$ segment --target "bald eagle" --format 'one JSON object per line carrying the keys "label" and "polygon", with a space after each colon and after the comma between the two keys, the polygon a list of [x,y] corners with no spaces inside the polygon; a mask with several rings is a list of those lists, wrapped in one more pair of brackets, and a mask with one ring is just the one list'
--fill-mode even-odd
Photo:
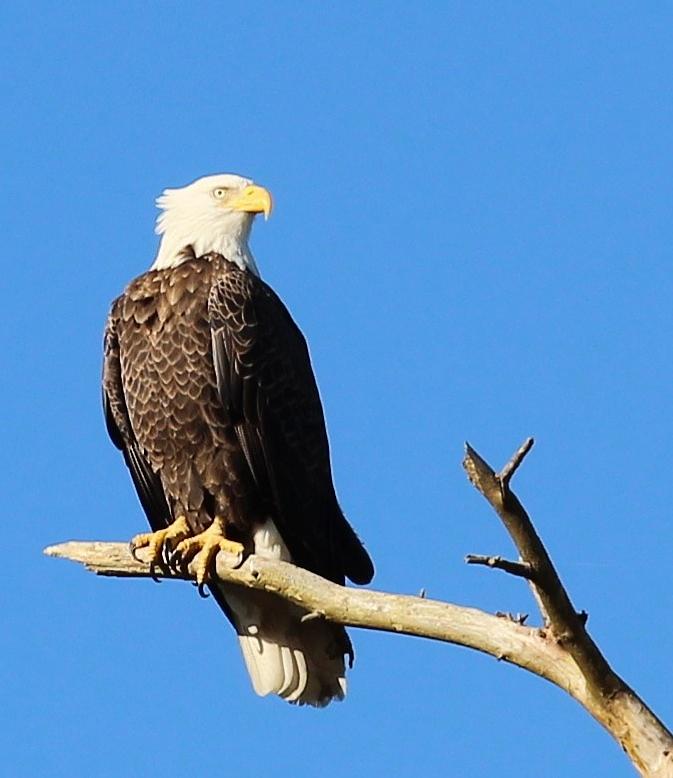
{"label": "bald eagle", "polygon": [[345,695],[345,657],[354,657],[345,629],[319,619],[301,621],[306,612],[271,593],[243,589],[217,581],[212,574],[215,555],[221,550],[244,556],[250,554],[289,561],[337,583],[369,583],[374,573],[371,559],[340,509],[335,493],[323,412],[305,339],[281,300],[260,276],[247,242],[255,215],[272,211],[269,191],[238,175],[222,174],[202,178],[185,187],[165,190],[158,199],[160,247],[150,270],[132,281],[111,306],[104,337],[103,400],[108,433],[123,455],[152,531],[135,536],[131,548],[148,547],[154,565],[195,563],[199,586],[207,586],[236,630],[253,687],[260,696],[274,693],[293,703],[322,706]]}

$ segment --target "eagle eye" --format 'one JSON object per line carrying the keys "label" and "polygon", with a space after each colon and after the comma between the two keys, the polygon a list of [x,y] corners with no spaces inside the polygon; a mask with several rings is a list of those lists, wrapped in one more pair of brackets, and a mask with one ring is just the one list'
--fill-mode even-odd
{"label": "eagle eye", "polygon": [[228,192],[228,189],[223,187],[219,187],[214,189],[212,193],[214,198],[219,200],[224,198]]}

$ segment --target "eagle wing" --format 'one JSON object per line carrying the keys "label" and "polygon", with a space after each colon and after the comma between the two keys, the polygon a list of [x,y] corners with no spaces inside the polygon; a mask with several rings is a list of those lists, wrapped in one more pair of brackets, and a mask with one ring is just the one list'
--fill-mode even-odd
{"label": "eagle wing", "polygon": [[332,480],[329,449],[322,407],[305,339],[282,302],[269,286],[252,274],[234,268],[214,282],[209,296],[209,307],[214,365],[220,398],[226,415],[233,425],[254,479],[261,494],[273,508],[274,519],[295,563],[342,584],[345,576],[357,583],[369,583],[374,573],[371,559],[345,518],[338,504]]}
{"label": "eagle wing", "polygon": [[123,389],[119,342],[117,335],[117,322],[119,299],[113,303],[106,325],[104,336],[104,355],[102,385],[103,406],[108,433],[115,446],[122,451],[125,462],[131,474],[141,504],[148,518],[151,527],[154,531],[167,527],[171,520],[171,512],[167,502],[161,480],[144,455],[133,432]]}

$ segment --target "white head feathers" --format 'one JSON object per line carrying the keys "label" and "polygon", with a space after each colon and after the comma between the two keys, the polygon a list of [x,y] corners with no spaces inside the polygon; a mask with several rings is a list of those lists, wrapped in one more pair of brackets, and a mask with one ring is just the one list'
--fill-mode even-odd
{"label": "white head feathers", "polygon": [[190,246],[197,257],[210,252],[217,252],[243,269],[247,269],[258,275],[254,259],[248,245],[248,240],[254,217],[257,213],[269,214],[271,209],[271,199],[267,190],[253,184],[250,179],[231,174],[219,174],[201,178],[181,189],[165,189],[155,202],[162,211],[157,219],[156,232],[162,236],[157,256],[152,266],[155,270],[173,267],[186,260],[185,249]]}

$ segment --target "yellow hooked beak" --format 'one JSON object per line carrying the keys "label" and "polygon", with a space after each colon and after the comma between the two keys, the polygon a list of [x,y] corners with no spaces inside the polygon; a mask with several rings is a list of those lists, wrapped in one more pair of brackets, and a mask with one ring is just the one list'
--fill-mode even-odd
{"label": "yellow hooked beak", "polygon": [[265,218],[268,219],[273,207],[271,194],[264,188],[257,185],[249,185],[227,203],[227,207],[235,211],[254,213],[263,213]]}

